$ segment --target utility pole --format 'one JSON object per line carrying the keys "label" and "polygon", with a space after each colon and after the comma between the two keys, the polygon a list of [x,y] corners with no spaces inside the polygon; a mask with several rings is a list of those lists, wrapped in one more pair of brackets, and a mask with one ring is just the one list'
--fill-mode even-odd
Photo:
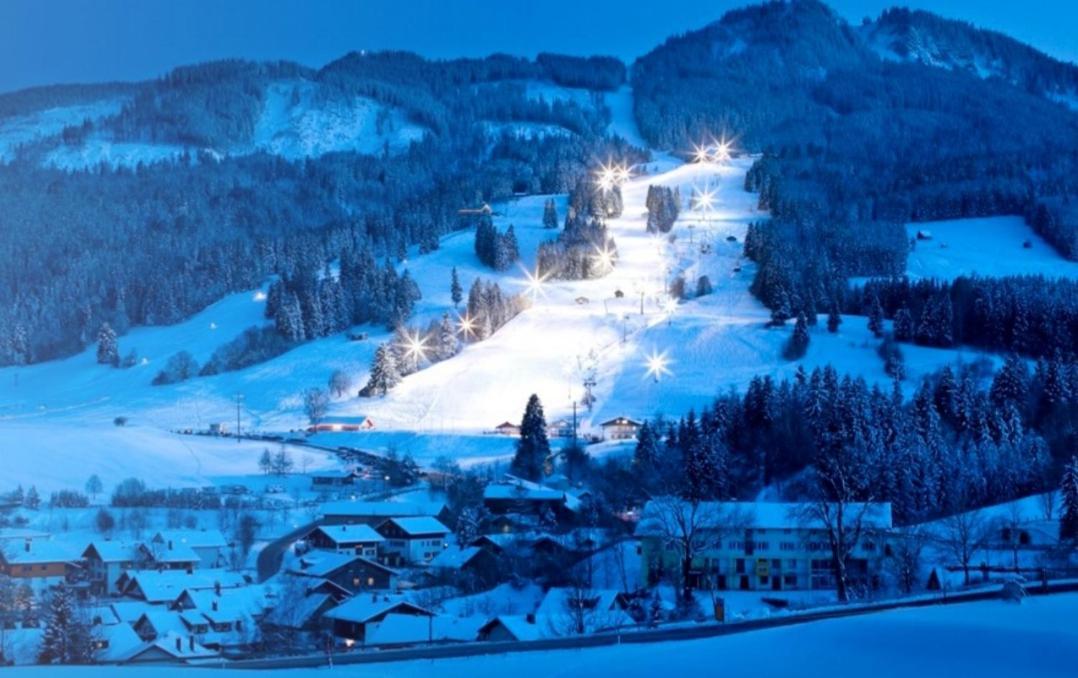
{"label": "utility pole", "polygon": [[241,428],[241,410],[245,395],[237,393],[234,398],[236,405],[236,435],[237,443],[240,444]]}
{"label": "utility pole", "polygon": [[572,430],[572,447],[576,448],[577,442],[577,402],[574,400],[572,404],[573,409]]}
{"label": "utility pole", "polygon": [[645,294],[644,290],[641,290],[640,295],[640,316],[644,315],[644,302]]}

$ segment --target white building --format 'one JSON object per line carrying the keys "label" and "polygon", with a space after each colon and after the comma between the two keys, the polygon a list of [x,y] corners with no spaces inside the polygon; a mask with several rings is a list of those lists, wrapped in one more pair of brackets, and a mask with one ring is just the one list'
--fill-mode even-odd
{"label": "white building", "polygon": [[383,546],[383,557],[390,565],[419,564],[428,563],[446,548],[446,538],[451,530],[435,518],[428,516],[390,518],[379,525],[377,530],[386,540]]}

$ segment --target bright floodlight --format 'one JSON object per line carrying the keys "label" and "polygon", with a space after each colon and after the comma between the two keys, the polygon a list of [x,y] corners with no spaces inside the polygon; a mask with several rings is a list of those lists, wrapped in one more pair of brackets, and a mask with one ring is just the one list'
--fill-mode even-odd
{"label": "bright floodlight", "polygon": [[426,342],[426,337],[421,337],[417,332],[414,334],[407,334],[405,340],[405,348],[409,357],[417,361],[425,358],[427,349]]}
{"label": "bright floodlight", "polygon": [[526,292],[531,295],[533,300],[543,294],[543,284],[546,280],[546,276],[540,276],[537,271],[534,273],[526,269],[523,269],[526,281]]}
{"label": "bright floodlight", "polygon": [[261,290],[257,290],[254,296],[254,301],[266,301],[267,297],[266,293]]}
{"label": "bright floodlight", "polygon": [[597,173],[597,183],[600,189],[604,191],[609,191],[616,185],[617,179],[617,171],[614,167],[603,165]]}
{"label": "bright floodlight", "polygon": [[471,319],[469,315],[466,314],[458,318],[458,332],[466,337],[471,336],[475,329],[475,322]]}
{"label": "bright floodlight", "polygon": [[622,164],[617,167],[615,171],[616,179],[619,184],[626,182],[630,179],[630,170],[626,165]]}
{"label": "bright floodlight", "polygon": [[677,308],[678,304],[677,300],[673,297],[668,297],[663,304],[663,310],[668,314],[672,314]]}
{"label": "bright floodlight", "polygon": [[652,377],[656,383],[661,377],[672,375],[669,366],[670,361],[665,352],[660,353],[654,350],[647,358],[645,362],[647,376]]}
{"label": "bright floodlight", "polygon": [[715,196],[714,191],[710,190],[699,191],[696,197],[696,205],[698,209],[702,209],[706,211],[710,211],[714,208],[715,200]]}
{"label": "bright floodlight", "polygon": [[601,247],[603,248],[596,247],[596,252],[595,257],[598,261],[604,270],[611,268],[613,266],[614,258],[614,254],[607,246]]}
{"label": "bright floodlight", "polygon": [[696,145],[693,153],[695,162],[700,163],[706,162],[710,159],[709,148],[705,145],[702,146]]}

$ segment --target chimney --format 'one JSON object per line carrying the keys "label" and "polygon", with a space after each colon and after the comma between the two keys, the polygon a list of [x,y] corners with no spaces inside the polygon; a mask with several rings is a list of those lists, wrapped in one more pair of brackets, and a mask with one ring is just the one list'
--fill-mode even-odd
{"label": "chimney", "polygon": [[167,543],[167,549],[171,551],[172,549],[173,551],[173,543],[171,539],[169,539]]}
{"label": "chimney", "polygon": [[31,548],[31,541],[30,539],[26,539],[24,544],[24,548],[25,552],[30,552]]}
{"label": "chimney", "polygon": [[[221,594],[221,585],[219,581],[215,581],[214,586],[214,592],[216,596],[220,596]],[[216,601],[214,604],[216,605]]]}
{"label": "chimney", "polygon": [[195,648],[195,640],[194,636],[189,636],[189,648],[191,652],[193,652]]}
{"label": "chimney", "polygon": [[177,652],[182,652],[182,638],[177,636],[176,641],[176,648]]}
{"label": "chimney", "polygon": [[534,613],[530,613],[526,615],[526,622],[529,624],[534,624],[535,622],[535,615]]}
{"label": "chimney", "polygon": [[219,609],[218,601],[214,600],[212,603],[211,608],[212,606],[212,611],[218,611]]}

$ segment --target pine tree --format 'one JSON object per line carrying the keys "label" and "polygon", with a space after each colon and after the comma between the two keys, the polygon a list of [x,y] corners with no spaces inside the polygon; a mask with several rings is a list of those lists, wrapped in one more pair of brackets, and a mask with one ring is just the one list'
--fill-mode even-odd
{"label": "pine tree", "polygon": [[31,485],[27,491],[23,503],[26,509],[36,510],[40,507],[41,501],[39,494],[34,485]]}
{"label": "pine tree", "polygon": [[912,316],[910,310],[904,306],[896,312],[894,320],[894,340],[902,342],[909,342],[913,340],[914,330]]}
{"label": "pine tree", "polygon": [[448,314],[443,314],[442,318],[437,329],[437,341],[434,348],[435,355],[438,360],[446,360],[456,355],[459,349],[459,344],[455,330]]}
{"label": "pine tree", "polygon": [[1064,470],[1061,482],[1062,504],[1062,514],[1060,520],[1060,540],[1078,540],[1078,456],[1073,456]]}
{"label": "pine tree", "polygon": [[103,323],[98,333],[97,360],[98,364],[105,364],[115,366],[119,364],[120,360],[116,333],[108,323]]}
{"label": "pine tree", "polygon": [[544,212],[542,221],[544,228],[551,229],[556,229],[558,226],[558,218],[554,199],[548,199],[544,205]]}
{"label": "pine tree", "polygon": [[451,273],[451,284],[450,288],[451,294],[451,299],[455,308],[458,307],[463,298],[463,291],[459,279],[456,267],[454,266]]}
{"label": "pine tree", "polygon": [[525,479],[537,481],[543,477],[546,460],[551,455],[544,412],[541,402],[535,393],[529,397],[521,423],[519,440],[511,468],[513,474]]}
{"label": "pine tree", "polygon": [[375,396],[373,395],[383,396],[400,382],[401,378],[393,352],[387,344],[383,343],[377,349],[373,360],[368,383],[364,390],[365,395]]}
{"label": "pine tree", "polygon": [[868,329],[872,332],[874,336],[878,338],[882,337],[884,317],[884,312],[878,296],[873,295],[870,305],[868,324]]}
{"label": "pine tree", "polygon": [[827,329],[829,333],[837,333],[838,329],[842,322],[841,316],[839,312],[837,303],[832,302],[832,303],[829,309],[827,323]]}
{"label": "pine tree", "polygon": [[784,357],[789,360],[795,360],[804,356],[807,351],[810,340],[807,327],[807,321],[804,313],[799,313],[792,333],[784,349]]}
{"label": "pine tree", "polygon": [[46,664],[71,664],[88,662],[91,657],[91,630],[88,621],[80,611],[75,594],[71,588],[64,583],[51,590],[44,614],[44,625],[38,662]]}
{"label": "pine tree", "polygon": [[263,473],[268,475],[273,468],[273,462],[270,451],[266,447],[260,457],[258,464],[260,469]]}

